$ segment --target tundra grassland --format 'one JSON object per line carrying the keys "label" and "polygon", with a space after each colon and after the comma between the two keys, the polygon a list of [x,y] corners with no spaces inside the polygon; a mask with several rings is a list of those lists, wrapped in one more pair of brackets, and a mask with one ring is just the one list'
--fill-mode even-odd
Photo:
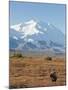
{"label": "tundra grassland", "polygon": [[[50,60],[49,57],[47,55],[37,56],[32,56],[34,55],[30,56],[28,55],[24,56],[20,55],[16,55],[14,56],[10,56],[9,65],[9,88],[22,88],[37,87],[43,87],[48,86],[46,87],[51,86],[61,86],[66,85],[66,62],[65,57],[61,56],[57,57],[59,56],[50,57]],[[57,75],[57,79],[54,83],[51,79],[50,76],[50,74],[53,69],[56,71]]]}

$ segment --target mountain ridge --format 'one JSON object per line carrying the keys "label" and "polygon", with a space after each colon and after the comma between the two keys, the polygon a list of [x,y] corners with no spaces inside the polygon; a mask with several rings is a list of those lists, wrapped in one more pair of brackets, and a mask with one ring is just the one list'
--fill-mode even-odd
{"label": "mountain ridge", "polygon": [[35,20],[31,20],[29,21],[15,25],[10,26],[10,34],[9,38],[10,42],[10,48],[18,49],[23,50],[25,50],[26,47],[26,50],[37,49],[37,50],[41,49],[41,50],[49,48],[51,49],[52,47],[53,50],[60,51],[55,49],[57,49],[57,47],[61,49],[60,50],[64,49],[65,45],[65,37],[63,33],[58,28],[53,25],[49,23],[46,23],[38,21],[36,22]]}

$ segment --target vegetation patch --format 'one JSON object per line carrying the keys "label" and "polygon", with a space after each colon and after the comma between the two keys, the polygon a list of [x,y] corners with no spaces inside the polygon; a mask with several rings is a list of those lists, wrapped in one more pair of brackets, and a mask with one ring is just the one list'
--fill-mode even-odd
{"label": "vegetation patch", "polygon": [[45,58],[45,60],[52,61],[52,57],[49,56]]}

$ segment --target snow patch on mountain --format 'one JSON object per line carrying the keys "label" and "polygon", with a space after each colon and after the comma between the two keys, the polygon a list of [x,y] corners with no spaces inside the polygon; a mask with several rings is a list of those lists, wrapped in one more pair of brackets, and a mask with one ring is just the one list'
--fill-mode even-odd
{"label": "snow patch on mountain", "polygon": [[18,39],[16,36],[13,36],[13,39],[19,40]]}
{"label": "snow patch on mountain", "polygon": [[39,34],[43,34],[43,32],[38,30],[36,27],[37,24],[38,23],[33,20],[31,20],[26,22],[22,25],[21,23],[16,25],[12,25],[10,28],[20,32],[23,34],[21,38],[23,39],[24,38],[28,36],[28,35]]}
{"label": "snow patch on mountain", "polygon": [[31,20],[24,23],[27,24],[32,24],[33,23],[34,24],[38,23],[33,20]]}
{"label": "snow patch on mountain", "polygon": [[20,31],[20,29],[21,23],[19,24],[13,25],[9,28],[16,30],[16,31]]}
{"label": "snow patch on mountain", "polygon": [[34,40],[32,39],[28,39],[28,42],[34,42]]}
{"label": "snow patch on mountain", "polygon": [[44,33],[40,31],[36,28],[37,22],[33,21],[35,20],[29,20],[31,21],[25,23],[28,24],[22,27],[22,33],[25,35],[22,37],[26,37],[27,35],[31,35],[35,34]]}

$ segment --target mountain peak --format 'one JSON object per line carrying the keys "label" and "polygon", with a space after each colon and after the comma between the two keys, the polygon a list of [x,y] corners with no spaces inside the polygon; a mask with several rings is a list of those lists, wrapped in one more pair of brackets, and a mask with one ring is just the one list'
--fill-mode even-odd
{"label": "mountain peak", "polygon": [[44,32],[38,30],[38,28],[36,28],[37,24],[37,22],[36,21],[32,19],[32,20],[27,21],[27,22],[14,25],[13,24],[10,28],[22,33],[24,35],[20,38],[24,38],[28,36],[28,35],[32,35],[42,33]]}
{"label": "mountain peak", "polygon": [[32,19],[30,20],[29,20],[25,22],[14,25],[13,24],[10,28],[10,41],[11,45],[10,43],[11,46],[9,47],[19,48],[19,46],[22,50],[24,47],[29,48],[37,49],[37,48],[42,50],[43,48],[43,50],[47,48],[57,48],[61,46],[62,46],[61,49],[63,48],[65,44],[65,40],[64,35],[61,31],[62,30],[60,30],[56,27],[53,25],[49,23],[44,23],[46,22],[39,21]]}
{"label": "mountain peak", "polygon": [[37,22],[33,19],[30,20],[24,23],[27,24],[37,24]]}

